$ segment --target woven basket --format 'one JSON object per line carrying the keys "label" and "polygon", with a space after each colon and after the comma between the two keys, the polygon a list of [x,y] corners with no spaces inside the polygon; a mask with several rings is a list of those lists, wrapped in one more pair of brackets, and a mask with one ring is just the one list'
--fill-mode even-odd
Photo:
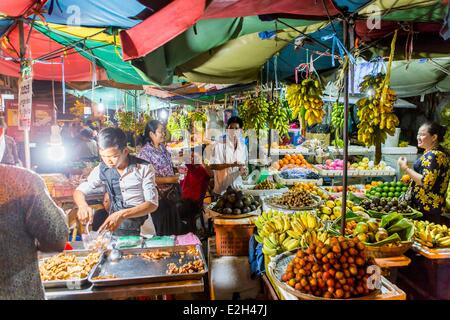
{"label": "woven basket", "polygon": [[409,242],[402,242],[398,245],[394,246],[382,245],[384,246],[366,246],[367,253],[368,257],[377,258],[385,258],[399,256],[403,255],[404,253],[412,247],[413,242]]}

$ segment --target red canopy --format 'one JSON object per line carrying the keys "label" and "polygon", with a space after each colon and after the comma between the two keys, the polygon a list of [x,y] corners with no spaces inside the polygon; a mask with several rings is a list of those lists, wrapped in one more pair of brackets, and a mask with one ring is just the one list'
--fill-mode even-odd
{"label": "red canopy", "polygon": [[[92,66],[91,62],[79,54],[70,54],[74,49],[67,50],[64,58],[65,78],[66,81],[92,81]],[[16,51],[20,47],[19,42],[19,35],[18,28],[14,28],[8,36],[9,42],[4,43],[1,51],[3,56],[9,56],[17,61],[0,59],[0,74],[17,77],[21,66],[17,60],[19,58]],[[63,46],[57,43],[34,29],[33,28],[30,38],[29,45],[26,57],[28,58],[37,59],[50,52],[63,48]],[[46,60],[47,65],[38,62],[33,65],[33,78],[40,80],[52,80],[57,74],[59,79],[62,74],[62,64],[51,64],[51,62],[57,63],[61,63],[61,58],[57,57],[56,59]],[[96,68],[97,76],[97,80],[106,80],[107,76],[102,68]],[[28,25],[24,25],[24,32],[26,38],[30,29]]]}
{"label": "red canopy", "polygon": [[122,42],[123,58],[125,60],[135,59],[143,56],[153,51],[174,38],[202,19],[222,18],[226,18],[261,15],[265,14],[284,13],[293,14],[309,18],[313,17],[322,18],[328,14],[332,16],[340,13],[331,0],[317,1],[319,0],[279,0],[275,1],[263,0],[213,0],[205,10],[205,0],[193,0],[189,1],[181,0],[175,0],[165,7],[136,26],[120,33]]}
{"label": "red canopy", "polygon": [[[10,17],[17,17],[22,15],[37,1],[33,0],[1,0],[0,5],[0,13]],[[41,1],[44,2],[46,1]]]}

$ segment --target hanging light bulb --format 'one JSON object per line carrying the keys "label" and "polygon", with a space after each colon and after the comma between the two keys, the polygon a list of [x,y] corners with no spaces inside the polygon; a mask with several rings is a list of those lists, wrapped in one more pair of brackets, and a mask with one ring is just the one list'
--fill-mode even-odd
{"label": "hanging light bulb", "polygon": [[163,109],[160,113],[160,118],[163,120],[167,119],[168,115],[168,114],[167,110]]}
{"label": "hanging light bulb", "polygon": [[54,161],[57,162],[64,160],[66,154],[65,153],[65,149],[62,142],[62,138],[60,132],[61,132],[61,128],[57,125],[53,125],[52,127],[51,125],[51,133],[49,147],[47,150],[47,155],[49,159]]}
{"label": "hanging light bulb", "polygon": [[100,101],[97,107],[98,111],[98,112],[103,113],[104,113],[105,109],[105,107],[103,103],[102,104],[102,99],[100,99]]}

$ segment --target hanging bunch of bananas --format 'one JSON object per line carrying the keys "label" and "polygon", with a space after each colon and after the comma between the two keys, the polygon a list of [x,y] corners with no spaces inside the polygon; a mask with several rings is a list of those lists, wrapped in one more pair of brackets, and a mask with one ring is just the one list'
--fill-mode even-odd
{"label": "hanging bunch of bananas", "polygon": [[357,111],[360,122],[358,125],[358,140],[367,146],[379,144],[383,143],[387,139],[387,134],[394,135],[396,126],[399,124],[399,120],[393,112],[394,103],[396,99],[396,93],[391,89],[385,87],[385,78],[384,74],[380,73],[376,75],[366,75],[363,82],[360,85],[360,91],[368,96],[357,100],[358,113]]}
{"label": "hanging bunch of bananas", "polygon": [[136,134],[141,135],[143,135],[145,131],[145,128],[147,124],[151,119],[151,117],[148,113],[144,112],[144,113],[139,114],[138,119],[135,124],[135,130]]}
{"label": "hanging bunch of bananas", "polygon": [[134,131],[134,124],[135,120],[134,117],[134,113],[131,111],[120,110],[115,113],[115,119],[117,120],[119,128],[126,132],[129,132]]}
{"label": "hanging bunch of bananas", "polygon": [[415,226],[415,240],[423,245],[427,247],[434,248],[445,248],[450,247],[450,229],[445,225],[441,225],[433,223],[429,221],[423,220],[412,220]]}
{"label": "hanging bunch of bananas", "polygon": [[286,95],[289,105],[292,110],[293,119],[297,119],[299,117],[310,126],[321,123],[325,112],[323,109],[322,91],[322,87],[319,81],[311,78],[303,80],[301,83],[289,85],[286,91]]}
{"label": "hanging bunch of bananas", "polygon": [[323,228],[322,224],[314,213],[310,211],[306,212],[299,212],[292,215],[273,210],[263,212],[255,223],[259,231],[255,236],[256,241],[263,244],[262,252],[270,256],[274,256],[283,252],[292,250],[300,247],[305,248],[310,244],[319,240],[327,243],[329,235]]}
{"label": "hanging bunch of bananas", "polygon": [[280,139],[288,135],[289,123],[289,114],[288,110],[280,99],[275,99],[269,103],[269,118],[268,120],[269,124],[269,128],[277,131]]}
{"label": "hanging bunch of bananas", "polygon": [[259,94],[258,96],[254,97],[250,97],[245,100],[242,105],[238,106],[238,110],[239,114],[243,121],[244,130],[255,130],[259,136],[259,131],[267,127],[269,111],[269,103],[266,98],[263,94]]}
{"label": "hanging bunch of bananas", "polygon": [[334,129],[342,129],[344,125],[344,104],[340,103],[334,102],[332,106],[331,120],[331,124],[336,128]]}
{"label": "hanging bunch of bananas", "polygon": [[342,131],[344,127],[344,104],[340,103],[334,102],[332,106],[331,121],[332,126],[334,127],[335,133],[335,140],[333,141],[333,145],[337,147],[343,147],[344,143],[344,142],[340,137]]}
{"label": "hanging bunch of bananas", "polygon": [[178,140],[182,137],[181,118],[181,114],[177,112],[172,112],[168,119],[167,125],[167,129],[173,139]]}
{"label": "hanging bunch of bananas", "polygon": [[205,113],[200,111],[194,111],[188,113],[188,118],[195,127],[196,129],[201,131],[204,128],[207,121],[207,117]]}
{"label": "hanging bunch of bananas", "polygon": [[84,115],[84,112],[85,104],[83,103],[78,100],[76,100],[74,104],[74,106],[69,109],[69,112],[75,116],[75,117],[80,118]]}

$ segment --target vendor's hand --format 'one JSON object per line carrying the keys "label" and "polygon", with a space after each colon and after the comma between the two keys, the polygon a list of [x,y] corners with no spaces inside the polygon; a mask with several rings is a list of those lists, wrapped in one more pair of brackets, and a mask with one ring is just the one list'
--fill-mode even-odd
{"label": "vendor's hand", "polygon": [[400,168],[404,171],[408,168],[407,163],[407,161],[405,157],[400,157],[398,160],[398,164]]}
{"label": "vendor's hand", "polygon": [[93,210],[91,207],[87,206],[81,206],[83,207],[79,207],[77,213],[78,220],[84,225],[89,224],[87,223],[91,224],[93,220]]}
{"label": "vendor's hand", "polygon": [[100,233],[104,231],[110,231],[112,232],[119,228],[124,219],[123,216],[125,210],[121,210],[114,213],[109,216],[102,225],[99,229],[98,232]]}

